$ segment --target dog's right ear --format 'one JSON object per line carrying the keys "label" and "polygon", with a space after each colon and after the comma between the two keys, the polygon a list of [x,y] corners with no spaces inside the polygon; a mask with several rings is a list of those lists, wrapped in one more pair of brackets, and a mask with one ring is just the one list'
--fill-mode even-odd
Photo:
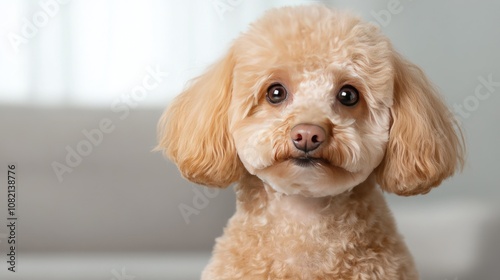
{"label": "dog's right ear", "polygon": [[184,177],[193,182],[208,186],[225,187],[238,180],[244,171],[242,164],[238,157],[232,137],[228,132],[228,110],[231,100],[233,72],[235,63],[233,50],[230,50],[224,58],[209,68],[204,74],[192,81],[190,85],[177,97],[173,101],[162,115],[158,125],[158,139],[159,143],[155,150],[160,150],[176,164]]}

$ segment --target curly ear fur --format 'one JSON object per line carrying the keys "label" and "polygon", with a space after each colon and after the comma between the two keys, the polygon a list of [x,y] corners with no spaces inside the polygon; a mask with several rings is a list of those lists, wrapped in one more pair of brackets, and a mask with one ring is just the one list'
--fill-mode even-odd
{"label": "curly ear fur", "polygon": [[232,74],[234,66],[233,54],[231,50],[223,59],[214,65],[205,73],[193,81],[170,105],[163,114],[158,125],[159,144],[156,150],[162,150],[178,167],[184,177],[193,182],[209,186],[226,187],[239,178],[243,169],[235,148],[232,137],[228,134],[228,108],[231,100],[232,82]]}
{"label": "curly ear fur", "polygon": [[401,195],[411,195],[427,193],[430,189],[439,185],[441,181],[453,174],[457,168],[463,168],[465,149],[463,145],[463,136],[454,118],[424,74],[418,67],[402,58],[399,54],[395,53],[393,64],[395,70],[394,83],[394,102],[391,109],[392,123],[385,157],[376,171],[376,177],[378,182],[384,190]]}

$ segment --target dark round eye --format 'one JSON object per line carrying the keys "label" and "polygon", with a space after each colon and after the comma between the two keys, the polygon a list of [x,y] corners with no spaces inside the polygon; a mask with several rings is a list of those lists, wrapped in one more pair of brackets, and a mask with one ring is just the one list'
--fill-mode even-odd
{"label": "dark round eye", "polygon": [[266,96],[268,101],[272,104],[278,104],[286,100],[287,96],[287,91],[285,87],[283,85],[279,84],[272,84],[267,90],[267,94]]}
{"label": "dark round eye", "polygon": [[340,102],[341,103],[346,106],[354,106],[359,100],[359,94],[357,90],[357,89],[350,85],[344,85],[340,90],[337,95],[337,98]]}

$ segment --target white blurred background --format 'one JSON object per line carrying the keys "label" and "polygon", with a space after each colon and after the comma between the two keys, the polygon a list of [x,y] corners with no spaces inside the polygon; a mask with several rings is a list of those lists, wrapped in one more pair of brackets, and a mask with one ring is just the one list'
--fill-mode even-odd
{"label": "white blurred background", "polygon": [[[425,196],[405,198],[387,195],[401,232],[405,237],[424,279],[498,279],[500,274],[500,190],[498,181],[500,150],[497,145],[500,141],[500,32],[500,1],[416,1],[406,0],[346,1],[210,0],[202,1],[160,0],[112,1],[0,0],[0,261],[0,279],[198,279],[201,270],[208,260],[213,243],[234,211],[234,195],[231,188],[215,193],[203,193],[204,189],[182,180],[175,166],[152,151],[156,140],[156,123],[163,109],[189,79],[194,77],[224,52],[232,40],[267,9],[278,6],[319,3],[350,10],[379,25],[401,53],[422,67],[444,96],[465,130],[468,149],[468,161],[465,170]],[[17,253],[16,274],[7,270],[8,237],[7,220],[7,164],[17,165]],[[180,208],[193,210],[191,216],[182,216]]]}

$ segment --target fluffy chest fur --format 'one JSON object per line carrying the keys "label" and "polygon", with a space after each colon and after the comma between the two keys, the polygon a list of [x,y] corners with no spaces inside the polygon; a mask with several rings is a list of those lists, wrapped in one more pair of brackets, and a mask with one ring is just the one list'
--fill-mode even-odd
{"label": "fluffy chest fur", "polygon": [[410,255],[396,230],[394,223],[380,190],[369,180],[351,191],[335,197],[310,199],[292,198],[283,197],[260,185],[241,185],[237,187],[238,199],[237,211],[228,223],[223,236],[218,239],[212,260],[205,270],[202,279],[393,279],[417,279],[417,275]]}

